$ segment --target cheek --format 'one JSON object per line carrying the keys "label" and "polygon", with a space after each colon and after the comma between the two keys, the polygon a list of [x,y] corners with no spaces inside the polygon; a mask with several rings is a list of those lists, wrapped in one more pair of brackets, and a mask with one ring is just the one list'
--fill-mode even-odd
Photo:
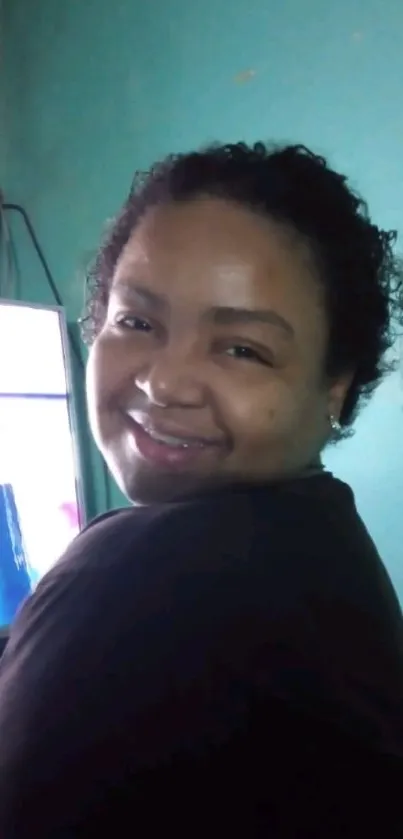
{"label": "cheek", "polygon": [[86,370],[86,382],[87,400],[90,408],[98,402],[98,395],[100,383],[100,378],[102,382],[102,373],[104,369],[104,366],[102,362],[102,348],[98,339],[91,346],[88,358]]}
{"label": "cheek", "polygon": [[87,395],[89,404],[94,403],[101,406],[113,398],[115,393],[121,390],[122,384],[127,376],[127,371],[124,362],[124,355],[120,352],[115,340],[105,332],[101,332],[99,336],[95,341],[90,350],[87,366],[86,382],[87,386]]}
{"label": "cheek", "polygon": [[228,424],[235,442],[240,449],[259,450],[269,444],[301,437],[312,422],[312,406],[313,402],[311,390],[307,386],[273,378],[272,380],[255,388],[245,388],[232,394],[230,399],[223,392],[222,409],[226,415]]}
{"label": "cheek", "polygon": [[118,379],[119,371],[119,366],[116,362],[116,354],[107,338],[101,333],[92,346],[88,358],[86,374],[86,386],[88,415],[91,428],[95,437],[98,441],[111,433],[111,419],[112,413],[108,408],[115,402],[120,386]]}
{"label": "cheek", "polygon": [[237,389],[229,393],[222,392],[222,412],[226,414],[228,426],[231,428],[234,438],[249,440],[252,444],[254,439],[261,439],[279,431],[292,424],[295,415],[297,398],[295,393],[291,387],[283,381],[276,379],[272,380],[254,387],[246,386],[241,390]]}
{"label": "cheek", "polygon": [[101,357],[102,355],[99,351],[98,338],[91,347],[88,358],[86,370],[86,386],[87,408],[89,423],[93,434],[98,444],[100,443],[100,425],[99,410],[100,396],[99,392],[100,386],[100,372],[102,369]]}

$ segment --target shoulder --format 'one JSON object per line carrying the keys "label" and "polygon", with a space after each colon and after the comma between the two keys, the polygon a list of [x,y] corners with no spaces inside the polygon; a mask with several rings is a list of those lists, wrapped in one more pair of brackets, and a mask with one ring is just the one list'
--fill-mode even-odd
{"label": "shoulder", "polygon": [[320,532],[322,523],[326,529],[331,525],[331,519],[323,520],[323,511],[334,509],[335,500],[339,502],[338,519],[340,525],[340,501],[344,502],[344,507],[355,511],[351,489],[326,473],[307,479],[299,479],[271,486],[236,485],[176,502],[143,507],[134,507],[109,512],[92,521],[74,541],[72,551],[75,555],[79,548],[102,544],[109,549],[118,537],[120,546],[125,543],[125,536],[130,540],[141,540],[152,533],[156,542],[160,534],[170,535],[180,541],[188,535],[226,539],[245,530],[248,535],[258,527],[276,535],[281,533],[286,538],[293,535],[288,524],[300,525],[305,535],[313,537]]}
{"label": "shoulder", "polygon": [[20,638],[29,639],[34,643],[41,643],[46,629],[48,645],[53,646],[52,638],[61,631],[67,640],[90,626],[94,619],[101,625],[103,615],[108,615],[112,602],[116,613],[119,601],[123,611],[128,597],[134,590],[150,591],[154,589],[156,579],[165,583],[199,571],[203,565],[205,572],[218,569],[220,556],[227,567],[232,558],[246,554],[253,535],[252,508],[243,498],[232,499],[220,493],[215,496],[144,508],[133,507],[110,512],[90,522],[73,541],[59,560],[40,582],[32,596],[23,605],[12,630],[7,648],[7,659],[20,643]]}
{"label": "shoulder", "polygon": [[[282,511],[290,505],[269,489],[235,488],[177,502],[144,508],[133,507],[107,513],[92,522],[77,536],[57,563],[41,581],[33,595],[26,601],[13,627],[7,649],[7,659],[23,642],[29,646],[46,642],[50,653],[55,641],[71,645],[73,637],[79,638],[96,626],[101,633],[107,616],[119,616],[127,607],[128,598],[141,591],[144,603],[155,589],[156,579],[161,591],[186,586],[196,588],[202,584],[214,588],[218,580],[232,575],[235,584],[236,575],[248,575],[250,583],[260,571],[255,560],[260,557],[270,576],[276,575],[276,545],[278,553],[277,562],[281,566],[281,558],[287,549],[286,543],[296,527],[287,527]],[[284,570],[277,573],[277,588],[282,589]],[[268,549],[271,555],[271,564],[266,564]]]}
{"label": "shoulder", "polygon": [[[249,544],[261,512],[261,506],[253,490],[230,490],[208,494],[175,502],[153,505],[149,507],[132,507],[110,512],[92,521],[75,539],[46,578],[51,579],[79,569],[102,568],[123,559],[126,554],[136,554],[139,559],[141,554],[154,555],[174,551],[189,550],[197,551],[202,546],[219,550],[225,545],[231,545],[237,553],[243,544]],[[265,518],[270,514],[270,509],[266,509]]]}
{"label": "shoulder", "polygon": [[160,587],[169,590],[187,585],[196,589],[201,580],[212,589],[222,580],[263,591],[270,609],[309,601],[312,611],[317,606],[321,621],[338,609],[357,608],[381,622],[393,620],[396,627],[401,627],[401,611],[385,569],[356,511],[351,490],[330,476],[321,475],[271,487],[235,487],[175,503],[115,511],[93,522],[75,539],[62,558],[44,579],[23,610],[21,621],[34,612],[49,613],[49,619],[61,621],[68,612],[76,623],[88,625],[97,617],[100,623],[109,603],[125,603],[130,593],[154,591],[156,579]]}
{"label": "shoulder", "polygon": [[101,576],[101,572],[129,561],[147,562],[167,554],[190,557],[203,556],[206,563],[209,557],[228,556],[232,557],[269,555],[286,563],[297,556],[305,561],[305,573],[309,573],[309,567],[321,576],[324,560],[328,560],[327,575],[333,562],[340,570],[352,556],[356,556],[356,565],[381,569],[379,557],[356,511],[353,495],[350,488],[326,473],[273,486],[236,486],[181,501],[144,508],[133,507],[108,513],[92,522],[74,541],[43,583],[42,587],[52,580],[96,571]]}

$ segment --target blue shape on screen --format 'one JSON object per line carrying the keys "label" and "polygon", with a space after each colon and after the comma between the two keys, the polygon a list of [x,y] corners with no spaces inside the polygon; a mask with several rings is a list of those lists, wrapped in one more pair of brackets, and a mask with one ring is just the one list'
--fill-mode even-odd
{"label": "blue shape on screen", "polygon": [[33,589],[33,581],[25,551],[19,517],[13,489],[10,484],[0,485],[0,627],[8,626],[14,619],[21,604]]}

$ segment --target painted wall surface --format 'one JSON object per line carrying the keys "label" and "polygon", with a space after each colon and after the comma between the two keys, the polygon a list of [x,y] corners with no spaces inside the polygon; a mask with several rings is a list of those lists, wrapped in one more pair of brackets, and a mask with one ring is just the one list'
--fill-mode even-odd
{"label": "painted wall surface", "polygon": [[5,185],[8,151],[8,132],[6,128],[7,121],[6,114],[6,101],[8,86],[6,79],[6,73],[4,49],[4,29],[3,0],[0,0],[0,189],[4,190]]}
{"label": "painted wall surface", "polygon": [[[403,142],[403,110],[400,105],[403,80],[403,6],[400,0],[340,0],[339,5],[325,0],[232,0],[206,0],[198,6],[185,0],[119,0],[115,5],[105,0],[71,0],[65,3],[43,0],[4,0],[6,43],[8,122],[10,156],[7,181],[9,199],[22,202],[29,210],[62,292],[71,321],[79,315],[83,301],[82,266],[96,245],[105,219],[115,212],[129,187],[133,173],[167,152],[189,148],[211,140],[254,140],[260,138],[303,142],[328,155],[335,166],[351,174],[352,181],[367,198],[375,218],[382,226],[398,228],[402,226]],[[403,598],[403,442],[402,382],[397,373],[360,420],[355,439],[326,455],[335,472],[350,479],[366,522],[377,541]],[[50,295],[18,223],[14,227],[21,267],[20,295],[50,303]],[[95,465],[97,507],[104,505],[99,465]]]}

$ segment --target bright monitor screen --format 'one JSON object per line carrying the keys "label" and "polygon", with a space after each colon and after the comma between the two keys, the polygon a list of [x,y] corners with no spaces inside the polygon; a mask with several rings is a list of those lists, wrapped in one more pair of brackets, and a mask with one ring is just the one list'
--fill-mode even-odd
{"label": "bright monitor screen", "polygon": [[23,601],[60,556],[82,525],[84,512],[75,440],[71,390],[66,351],[66,326],[62,310],[4,301],[0,301],[0,634],[6,633]]}

